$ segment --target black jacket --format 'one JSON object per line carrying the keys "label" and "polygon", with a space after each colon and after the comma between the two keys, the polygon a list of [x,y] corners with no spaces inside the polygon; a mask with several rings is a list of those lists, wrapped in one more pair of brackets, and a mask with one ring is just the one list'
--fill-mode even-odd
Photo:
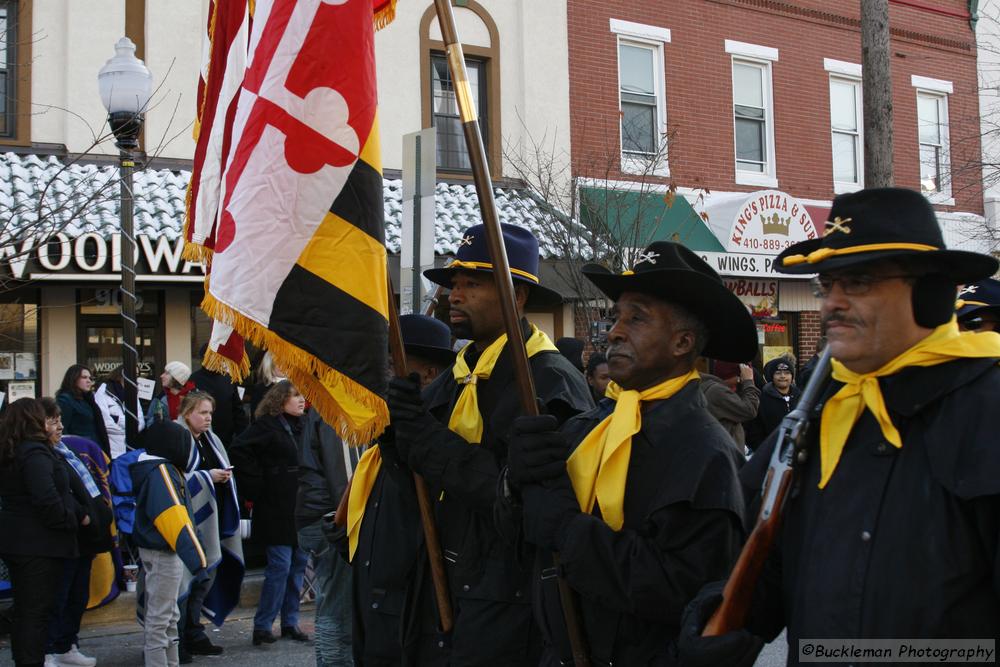
{"label": "black jacket", "polygon": [[768,383],[762,391],[757,416],[751,421],[746,424],[746,444],[752,450],[756,450],[763,441],[776,429],[787,414],[797,406],[801,391],[796,385],[792,383],[788,396],[788,400],[774,387],[773,383]]}
{"label": "black jacket", "polygon": [[[522,411],[507,350],[499,356],[490,379],[478,383],[479,408],[484,418],[483,438],[480,445],[471,445],[446,427],[454,405],[463,387],[454,380],[450,366],[424,391],[424,402],[439,424],[424,435],[432,444],[418,471],[428,482],[432,498],[440,499],[436,504],[437,525],[444,554],[455,619],[450,650],[440,648],[436,634],[437,612],[423,548],[416,552],[420,559],[417,579],[403,623],[407,642],[418,634],[417,660],[419,664],[486,665],[536,665],[542,642],[531,619],[529,593],[533,557],[525,556],[502,536],[516,533],[518,523],[507,517],[500,526],[495,520],[498,481],[507,459],[507,434],[513,421]],[[583,375],[556,351],[538,353],[529,360],[537,393],[548,412],[562,421],[593,406]],[[470,353],[467,360],[472,368],[476,362]]]}
{"label": "black jacket", "polygon": [[[633,437],[624,500],[624,525],[616,532],[599,517],[581,513],[569,522],[559,556],[566,581],[577,592],[590,654],[594,665],[675,665],[673,643],[678,633],[682,610],[703,584],[725,577],[739,554],[742,540],[743,505],[737,472],[743,460],[727,432],[709,412],[698,383],[690,383],[670,399],[647,403],[643,409],[641,431]],[[555,576],[549,576],[553,563],[551,552],[539,552],[533,588],[536,617],[546,637],[545,665],[572,660]],[[604,398],[596,409],[568,421],[562,428],[574,449],[614,408],[614,402]]]}
{"label": "black jacket", "polygon": [[[323,515],[335,510],[346,489],[348,480],[354,469],[359,458],[357,449],[347,447],[337,435],[333,428],[324,422],[315,410],[309,409],[303,417],[305,429],[298,443],[298,488],[295,511],[296,527],[301,528],[321,520]],[[351,465],[348,470],[345,454]]]}
{"label": "black jacket", "polygon": [[241,498],[253,502],[253,521],[252,538],[265,545],[297,545],[295,512],[298,483],[298,442],[302,438],[306,417],[292,418],[286,415],[278,416],[265,415],[259,418],[237,437],[229,452]]}
{"label": "black jacket", "polygon": [[0,467],[0,554],[73,558],[78,557],[77,533],[87,510],[75,500],[71,491],[69,476],[71,472],[60,454],[47,444],[36,441],[28,441],[17,444],[14,459]]}
{"label": "black jacket", "polygon": [[[801,468],[783,519],[782,530],[755,593],[749,629],[770,641],[787,625],[789,647],[798,647],[798,638],[1000,638],[1000,449],[997,445],[1000,417],[995,405],[1000,392],[1000,371],[995,360],[960,360],[926,368],[911,367],[879,380],[887,408],[904,444],[898,449],[885,441],[875,420],[867,410],[851,432],[835,472],[825,488],[819,490],[818,410],[814,411],[806,462]],[[740,473],[750,497],[757,495],[774,444],[771,437]],[[789,649],[788,665],[797,665],[798,650]],[[830,397],[841,385],[835,382],[824,394]]]}
{"label": "black jacket", "polygon": [[212,423],[212,430],[228,449],[236,435],[241,433],[248,426],[248,419],[235,385],[228,376],[206,369],[202,368],[191,374],[190,379],[197,389],[207,392],[214,398],[216,403]]}

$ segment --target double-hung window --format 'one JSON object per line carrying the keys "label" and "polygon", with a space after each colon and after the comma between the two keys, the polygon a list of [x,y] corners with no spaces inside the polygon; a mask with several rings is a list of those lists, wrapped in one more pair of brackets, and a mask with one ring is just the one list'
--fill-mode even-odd
{"label": "double-hung window", "polygon": [[[437,164],[440,169],[456,171],[466,171],[472,169],[465,141],[463,127],[459,112],[454,85],[452,81],[446,55],[434,53],[431,57],[431,80],[432,124],[436,129],[437,153]],[[488,151],[489,123],[485,91],[486,62],[478,59],[466,58],[466,67],[473,101],[477,109],[482,136]]]}
{"label": "double-hung window", "polygon": [[918,135],[921,191],[937,203],[943,203],[951,197],[949,141],[948,96],[953,90],[951,82],[917,76],[912,76],[912,84],[917,90],[917,130]]}
{"label": "double-hung window", "polygon": [[771,62],[778,59],[778,49],[726,40],[726,51],[732,55],[733,105],[736,183],[772,187],[777,187],[774,142],[774,122],[771,77]]}
{"label": "double-hung window", "polygon": [[830,98],[831,144],[834,190],[837,194],[855,191],[863,187],[863,154],[861,65],[829,59],[824,59],[824,67],[830,74],[829,88]]}
{"label": "double-hung window", "polygon": [[622,167],[623,172],[668,176],[666,129],[666,106],[664,88],[664,66],[663,43],[670,41],[670,31],[664,28],[611,19],[610,30],[618,36],[618,70]]}

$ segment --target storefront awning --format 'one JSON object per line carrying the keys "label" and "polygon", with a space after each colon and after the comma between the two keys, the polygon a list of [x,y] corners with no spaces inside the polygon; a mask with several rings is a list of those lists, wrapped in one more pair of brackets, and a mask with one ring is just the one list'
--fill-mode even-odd
{"label": "storefront awning", "polygon": [[604,230],[609,236],[622,245],[641,248],[654,241],[676,241],[695,251],[720,252],[726,250],[700,216],[683,196],[656,192],[639,192],[604,188],[582,187],[580,191],[580,222],[589,229]]}

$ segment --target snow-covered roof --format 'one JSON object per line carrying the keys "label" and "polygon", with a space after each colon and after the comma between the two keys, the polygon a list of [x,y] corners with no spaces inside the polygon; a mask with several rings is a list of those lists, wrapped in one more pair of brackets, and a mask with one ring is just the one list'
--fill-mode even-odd
{"label": "snow-covered roof", "polygon": [[[53,156],[6,154],[0,155],[0,222],[4,237],[15,237],[24,229],[38,229],[40,219],[48,221],[40,228],[60,229],[71,235],[89,232],[111,233],[119,227],[119,177],[117,165],[67,164]],[[175,239],[182,233],[186,191],[192,173],[186,170],[142,169],[134,173],[134,222],[136,233]],[[465,229],[481,222],[475,185],[438,183],[436,187],[436,254],[454,254]],[[539,240],[542,258],[559,257],[558,245],[546,234],[546,219],[551,220],[539,201],[522,189],[497,187],[495,197],[501,222],[519,225],[531,230]],[[402,206],[402,181],[386,179],[383,184],[386,225],[386,245],[390,252],[398,253]]]}

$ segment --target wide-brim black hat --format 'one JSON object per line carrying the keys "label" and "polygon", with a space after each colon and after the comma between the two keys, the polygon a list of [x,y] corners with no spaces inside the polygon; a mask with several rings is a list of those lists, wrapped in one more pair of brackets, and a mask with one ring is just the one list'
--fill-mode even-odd
{"label": "wide-brim black hat", "polygon": [[756,355],[758,346],[756,326],[746,306],[727,288],[718,274],[696,254],[680,244],[665,241],[652,243],[642,253],[631,271],[617,274],[600,265],[588,264],[582,270],[585,276],[607,296],[616,302],[624,292],[638,292],[652,295],[685,308],[699,318],[708,330],[708,340],[702,355],[707,357],[736,362],[746,362]]}
{"label": "wide-brim black hat", "polygon": [[973,282],[991,275],[999,268],[997,260],[987,255],[973,252],[947,249],[933,209],[929,201],[920,193],[902,188],[872,188],[834,198],[824,236],[792,245],[777,256],[774,263],[775,270],[786,274],[808,274],[832,271],[890,259],[917,264],[925,273],[943,273],[957,284]]}
{"label": "wide-brim black hat", "polygon": [[[539,277],[539,252],[537,240],[529,230],[515,225],[501,224],[501,232],[511,274],[513,280],[530,286],[526,307],[553,307],[562,303],[562,297],[557,292],[541,285]],[[493,264],[487,245],[485,225],[478,225],[468,228],[460,242],[454,259],[447,267],[428,269],[422,274],[436,284],[450,288],[453,276],[460,271],[468,271],[493,273]]]}
{"label": "wide-brim black hat", "polygon": [[451,330],[445,323],[433,317],[419,314],[407,314],[399,317],[400,329],[406,353],[420,357],[428,361],[446,366],[450,365],[454,361],[455,353],[451,348]]}
{"label": "wide-brim black hat", "polygon": [[988,278],[965,286],[959,293],[956,305],[956,314],[959,321],[971,319],[991,311],[1000,315],[1000,281]]}

